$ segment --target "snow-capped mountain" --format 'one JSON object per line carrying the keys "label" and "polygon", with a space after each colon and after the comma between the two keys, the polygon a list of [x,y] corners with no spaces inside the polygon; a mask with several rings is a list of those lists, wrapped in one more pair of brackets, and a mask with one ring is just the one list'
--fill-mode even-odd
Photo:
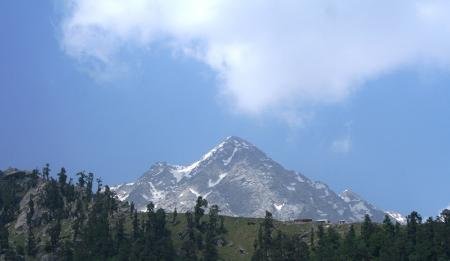
{"label": "snow-capped mountain", "polygon": [[275,218],[282,220],[301,218],[326,219],[333,221],[343,220],[352,221],[359,221],[363,219],[365,214],[369,214],[377,221],[381,221],[385,213],[368,203],[352,192],[346,190],[339,196],[322,182],[312,181],[298,172],[287,170],[249,142],[237,137],[228,137],[199,160],[187,166],[173,165],[163,162],[159,162],[155,164],[135,182],[123,184],[112,188],[116,193],[119,199],[133,201],[139,209],[143,210],[150,200],[157,206],[170,210],[175,208],[182,212],[192,209],[196,198],[200,195],[207,199],[210,204],[217,204],[224,215],[254,217],[263,217],[266,210],[272,212]]}
{"label": "snow-capped mountain", "polygon": [[407,221],[406,217],[399,213],[394,211],[386,211],[386,215],[387,213],[391,218],[391,220],[393,220],[403,225],[404,225],[408,222]]}

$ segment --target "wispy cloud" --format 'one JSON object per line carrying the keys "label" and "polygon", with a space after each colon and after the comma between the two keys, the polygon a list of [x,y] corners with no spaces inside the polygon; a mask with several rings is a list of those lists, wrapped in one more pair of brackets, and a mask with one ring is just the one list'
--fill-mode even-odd
{"label": "wispy cloud", "polygon": [[341,153],[345,154],[349,152],[351,148],[351,140],[349,136],[341,139],[335,140],[332,142],[331,147],[332,151],[337,153]]}
{"label": "wispy cloud", "polygon": [[330,146],[331,151],[335,152],[336,153],[345,154],[349,153],[352,147],[352,143],[351,134],[353,122],[352,121],[348,121],[345,125],[345,135],[342,136],[338,138],[333,141],[332,142]]}
{"label": "wispy cloud", "polygon": [[[231,105],[240,112],[251,114],[261,114],[267,111],[310,104],[339,102],[346,98],[353,90],[368,80],[405,64],[424,62],[447,66],[450,60],[450,2],[442,0],[359,1],[355,0],[280,1],[184,0],[95,0],[67,0],[68,16],[62,21],[62,46],[67,54],[85,63],[103,64],[107,65],[115,62],[117,54],[124,48],[148,48],[157,42],[166,42],[168,46],[208,65],[216,72],[220,81],[220,92],[231,101]],[[350,147],[349,138],[335,144],[344,150]]]}

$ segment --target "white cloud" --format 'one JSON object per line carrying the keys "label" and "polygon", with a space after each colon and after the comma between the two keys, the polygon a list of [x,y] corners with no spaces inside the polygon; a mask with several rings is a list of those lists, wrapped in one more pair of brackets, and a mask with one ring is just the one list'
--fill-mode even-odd
{"label": "white cloud", "polygon": [[331,149],[333,152],[346,154],[347,153],[351,150],[351,139],[348,135],[347,137],[333,141],[331,145]]}
{"label": "white cloud", "polygon": [[[283,110],[312,104],[342,101],[356,88],[366,81],[404,65],[423,62],[434,65],[447,66],[450,60],[450,2],[443,0],[400,0],[396,1],[378,0],[361,1],[357,0],[289,0],[285,1],[265,0],[250,0],[242,1],[220,0],[67,0],[68,12],[62,23],[62,45],[66,53],[83,62],[105,65],[115,63],[116,55],[124,48],[148,48],[157,42],[166,42],[172,48],[207,64],[218,74],[220,82],[220,92],[230,99],[232,107],[243,113],[260,114],[270,110]],[[340,146],[349,148],[348,142],[342,142]]]}

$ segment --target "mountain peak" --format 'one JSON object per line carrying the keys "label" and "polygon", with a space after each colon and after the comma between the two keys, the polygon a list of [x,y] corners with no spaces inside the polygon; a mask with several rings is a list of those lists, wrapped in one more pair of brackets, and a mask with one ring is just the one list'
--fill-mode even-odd
{"label": "mountain peak", "polygon": [[229,136],[225,138],[224,141],[227,142],[243,143],[247,143],[248,144],[249,142],[242,138],[237,136]]}
{"label": "mountain peak", "polygon": [[150,200],[156,205],[171,209],[176,208],[181,211],[187,211],[191,209],[196,198],[200,195],[207,199],[212,204],[220,205],[223,214],[235,216],[261,217],[265,216],[265,210],[271,211],[275,218],[286,220],[301,217],[320,219],[357,221],[364,219],[364,215],[368,214],[380,222],[385,214],[363,200],[356,194],[349,190],[344,191],[340,197],[325,184],[321,182],[314,182],[294,171],[287,170],[269,157],[253,144],[237,136],[228,136],[205,154],[197,161],[184,165],[174,165],[163,162],[158,162],[135,183],[129,183],[118,186],[113,189],[121,200],[134,201],[138,209],[143,209]]}
{"label": "mountain peak", "polygon": [[343,200],[347,202],[353,201],[357,201],[364,200],[359,195],[349,189],[346,189],[339,194],[339,195]]}

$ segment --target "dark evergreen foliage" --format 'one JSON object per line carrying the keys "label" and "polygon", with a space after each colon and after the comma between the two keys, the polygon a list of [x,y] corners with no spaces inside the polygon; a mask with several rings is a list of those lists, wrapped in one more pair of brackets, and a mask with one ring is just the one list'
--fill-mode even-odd
{"label": "dark evergreen foliage", "polygon": [[424,224],[420,215],[414,211],[407,218],[407,226],[402,226],[397,222],[395,226],[387,215],[382,224],[373,223],[367,215],[361,226],[361,233],[356,233],[354,225],[351,224],[345,234],[341,235],[335,230],[336,225],[319,225],[316,232],[312,231],[309,236],[309,245],[306,240],[307,235],[299,235],[290,237],[273,227],[270,213],[267,213],[264,221],[261,225],[255,243],[255,250],[252,260],[315,260],[319,261],[350,260],[383,260],[387,261],[396,260],[412,261],[417,260],[450,260],[449,246],[450,236],[449,224],[450,218],[450,211],[445,209],[437,219],[429,218]]}
{"label": "dark evergreen foliage", "polygon": [[[64,168],[57,174],[57,180],[50,175],[50,167],[47,163],[42,170],[42,176],[36,169],[31,173],[17,171],[12,174],[0,175],[0,260],[116,260],[120,261],[149,260],[221,260],[218,246],[226,244],[224,218],[220,213],[219,207],[215,205],[208,207],[208,203],[203,197],[198,197],[192,212],[185,213],[186,227],[177,235],[181,241],[179,246],[175,247],[172,241],[174,237],[167,228],[167,222],[171,222],[175,226],[179,225],[176,208],[169,220],[164,209],[157,209],[150,201],[145,214],[138,215],[135,205],[119,202],[108,186],[103,186],[101,179],[97,179],[97,189],[93,191],[94,174],[77,173],[78,183],[73,185]],[[403,260],[450,260],[450,210],[445,210],[438,217],[425,220],[415,211],[408,215],[406,226],[395,223],[387,216],[381,224],[373,223],[368,215],[363,223],[339,226],[331,224],[314,226],[309,233],[295,234],[281,232],[269,211],[260,223],[254,246],[255,250],[252,260],[270,261],[279,260]],[[14,227],[20,214],[24,214],[21,241],[11,240],[17,232]],[[28,204],[21,204],[21,200],[28,200]]]}

